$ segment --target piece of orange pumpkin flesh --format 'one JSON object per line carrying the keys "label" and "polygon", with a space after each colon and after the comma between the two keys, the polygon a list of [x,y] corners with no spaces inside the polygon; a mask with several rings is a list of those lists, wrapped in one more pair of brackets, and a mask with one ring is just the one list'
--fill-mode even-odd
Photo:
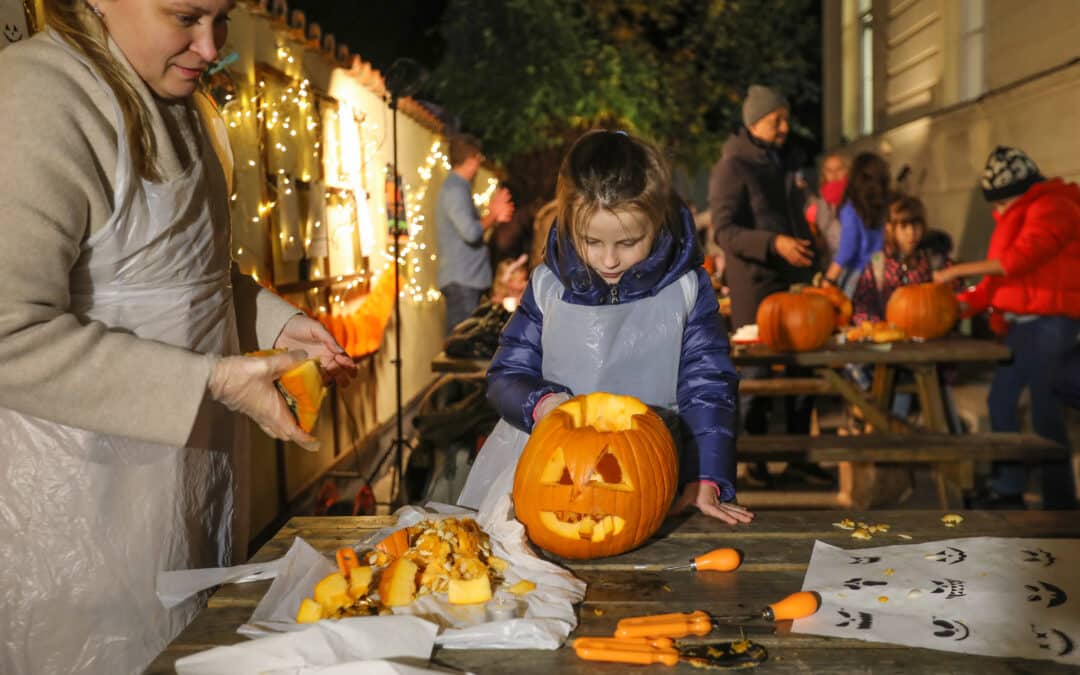
{"label": "piece of orange pumpkin flesh", "polygon": [[470,580],[458,579],[450,579],[448,586],[448,601],[452,604],[473,604],[486,602],[492,598],[492,593],[489,578],[485,575]]}
{"label": "piece of orange pumpkin flesh", "polygon": [[311,432],[315,425],[322,403],[327,391],[323,383],[317,359],[308,359],[283,374],[278,381],[278,388],[296,419],[299,426],[306,432]]}
{"label": "piece of orange pumpkin flesh", "polygon": [[400,606],[409,604],[415,599],[417,590],[416,578],[419,568],[415,563],[406,558],[398,558],[383,571],[378,587],[380,599],[383,605],[389,607]]}

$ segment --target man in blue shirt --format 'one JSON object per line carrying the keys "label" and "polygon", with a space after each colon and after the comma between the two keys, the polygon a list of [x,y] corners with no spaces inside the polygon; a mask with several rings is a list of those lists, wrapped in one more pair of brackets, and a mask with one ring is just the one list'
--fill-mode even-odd
{"label": "man in blue shirt", "polygon": [[452,168],[440,190],[436,210],[436,223],[439,247],[438,285],[446,301],[446,325],[448,334],[459,323],[468,317],[479,304],[483,292],[492,285],[492,271],[484,236],[485,231],[498,223],[510,221],[514,208],[508,189],[500,187],[491,198],[488,214],[481,218],[478,214],[472,198],[472,182],[483,160],[479,139],[468,135],[459,135],[450,140],[449,157]]}

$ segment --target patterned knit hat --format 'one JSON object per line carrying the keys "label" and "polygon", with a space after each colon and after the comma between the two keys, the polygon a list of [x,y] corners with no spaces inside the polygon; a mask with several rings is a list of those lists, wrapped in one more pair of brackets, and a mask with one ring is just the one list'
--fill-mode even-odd
{"label": "patterned knit hat", "polygon": [[1018,196],[1024,193],[1034,184],[1044,179],[1035,163],[1023,152],[1017,149],[999,145],[988,157],[981,181],[981,186],[986,200],[992,202]]}

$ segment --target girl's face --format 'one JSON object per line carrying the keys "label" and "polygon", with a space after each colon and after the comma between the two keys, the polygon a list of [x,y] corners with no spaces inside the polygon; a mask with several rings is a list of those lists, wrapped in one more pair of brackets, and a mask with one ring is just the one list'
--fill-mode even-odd
{"label": "girl's face", "polygon": [[235,0],[89,0],[101,11],[106,28],[137,73],[155,95],[166,100],[184,98],[194,93],[200,77],[216,58],[226,39],[229,13],[235,5]]}
{"label": "girl's face", "polygon": [[586,263],[610,285],[616,284],[627,270],[647,257],[652,248],[655,237],[655,231],[645,214],[638,210],[609,211],[601,209],[594,214],[587,225],[580,248]]}
{"label": "girl's face", "polygon": [[894,216],[888,224],[890,237],[901,255],[908,256],[914,252],[920,243],[925,227],[921,222],[911,220],[906,214],[901,213]]}

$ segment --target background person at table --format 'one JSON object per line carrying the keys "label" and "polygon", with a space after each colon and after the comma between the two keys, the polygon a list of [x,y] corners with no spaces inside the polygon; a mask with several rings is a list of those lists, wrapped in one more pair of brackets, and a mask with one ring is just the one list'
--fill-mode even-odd
{"label": "background person at table", "polygon": [[557,182],[558,220],[549,235],[545,262],[535,270],[518,309],[505,328],[488,372],[488,397],[502,418],[478,456],[458,503],[475,508],[489,492],[497,497],[509,491],[517,459],[535,423],[572,395],[602,391],[634,396],[650,405],[676,412],[684,429],[680,466],[680,495],[672,509],[677,512],[693,504],[705,514],[730,523],[748,522],[753,515],[735,503],[735,439],[737,381],[715,296],[696,244],[694,221],[673,193],[669,168],[657,148],[621,132],[592,131],[579,138],[563,161]]}
{"label": "background person at table", "polygon": [[513,205],[507,188],[497,189],[491,198],[488,214],[481,218],[478,214],[472,198],[472,183],[483,160],[479,139],[469,135],[457,135],[450,140],[449,159],[452,168],[440,189],[436,209],[436,222],[439,250],[438,284],[446,302],[446,333],[450,333],[455,325],[466,319],[479,304],[483,293],[491,286],[492,272],[489,253],[484,240],[484,231],[498,223],[509,221],[513,214]]}
{"label": "background person at table", "polygon": [[308,443],[315,440],[296,425],[272,382],[304,354],[292,352],[267,358],[232,356],[244,349],[283,347],[320,357],[328,370],[346,379],[356,368],[321,326],[236,271],[229,258],[228,188],[221,167],[207,130],[225,129],[208,104],[194,95],[198,78],[216,58],[227,29],[228,0],[207,0],[178,14],[167,2],[45,2],[49,30],[0,52],[0,138],[6,157],[0,172],[0,287],[0,507],[0,671],[7,673],[133,673],[142,671],[196,614],[205,595],[166,611],[154,593],[160,571],[226,565],[244,560],[247,545],[248,461],[244,421],[226,408],[246,413],[274,437]]}
{"label": "background person at table", "polygon": [[[895,195],[889,206],[889,216],[884,228],[884,240],[883,249],[873,254],[857,281],[852,299],[852,324],[857,325],[865,321],[877,322],[885,320],[885,310],[888,302],[895,290],[902,286],[933,282],[933,271],[943,269],[953,264],[951,258],[923,245],[927,228],[925,207],[920,199],[907,195]],[[954,284],[959,292],[959,284]]]}
{"label": "background person at table", "polygon": [[[776,90],[752,84],[743,103],[742,116],[744,125],[726,141],[721,159],[712,169],[709,186],[709,201],[712,229],[725,257],[725,281],[730,293],[732,329],[755,323],[758,306],[769,294],[787,290],[792,284],[812,282],[815,256],[810,229],[803,217],[805,196],[796,184],[795,170],[799,165],[784,150],[789,128],[789,105]],[[764,435],[768,430],[768,415],[773,402],[770,397],[743,396],[740,400],[741,415],[747,433]],[[784,399],[787,433],[809,434],[813,402],[812,396],[789,396]],[[832,478],[812,465],[799,464],[790,467],[801,479],[822,484],[829,484]],[[761,379],[774,377],[769,367],[749,366],[740,369],[743,378]],[[771,481],[764,462],[751,467],[749,478],[760,485]],[[807,371],[790,367],[785,374],[791,377],[807,376]]]}
{"label": "background person at table", "polygon": [[[1066,357],[1080,336],[1080,187],[1057,178],[1045,180],[1035,163],[1020,150],[999,146],[989,155],[981,181],[984,197],[993,204],[995,225],[985,261],[962,263],[935,273],[935,281],[946,282],[969,276],[985,275],[977,286],[959,295],[968,315],[990,310],[998,318],[997,327],[1007,331],[1005,341],[1014,356],[1010,363],[996,366],[988,398],[992,431],[1018,431],[1022,428],[1017,408],[1022,391],[1029,388],[1032,425],[1035,433],[1068,446],[1064,404],[1053,383],[1065,367]],[[1025,465],[999,462],[994,467],[988,491],[973,501],[975,507],[1022,507],[1026,478]],[[1075,489],[1070,463],[1063,461],[1042,464],[1043,507],[1058,509],[1075,507]]]}
{"label": "background person at table", "polygon": [[841,287],[848,296],[852,295],[857,281],[873,254],[881,250],[884,242],[884,228],[888,215],[890,176],[889,166],[881,157],[873,153],[861,153],[853,160],[839,216],[841,228],[838,248],[824,276],[826,282]]}
{"label": "background person at table", "polygon": [[819,187],[819,194],[810,198],[804,214],[813,234],[819,259],[818,264],[821,269],[828,265],[835,255],[839,244],[841,228],[838,213],[846,189],[848,177],[848,163],[845,155],[833,151],[823,158],[821,168],[821,181]]}

